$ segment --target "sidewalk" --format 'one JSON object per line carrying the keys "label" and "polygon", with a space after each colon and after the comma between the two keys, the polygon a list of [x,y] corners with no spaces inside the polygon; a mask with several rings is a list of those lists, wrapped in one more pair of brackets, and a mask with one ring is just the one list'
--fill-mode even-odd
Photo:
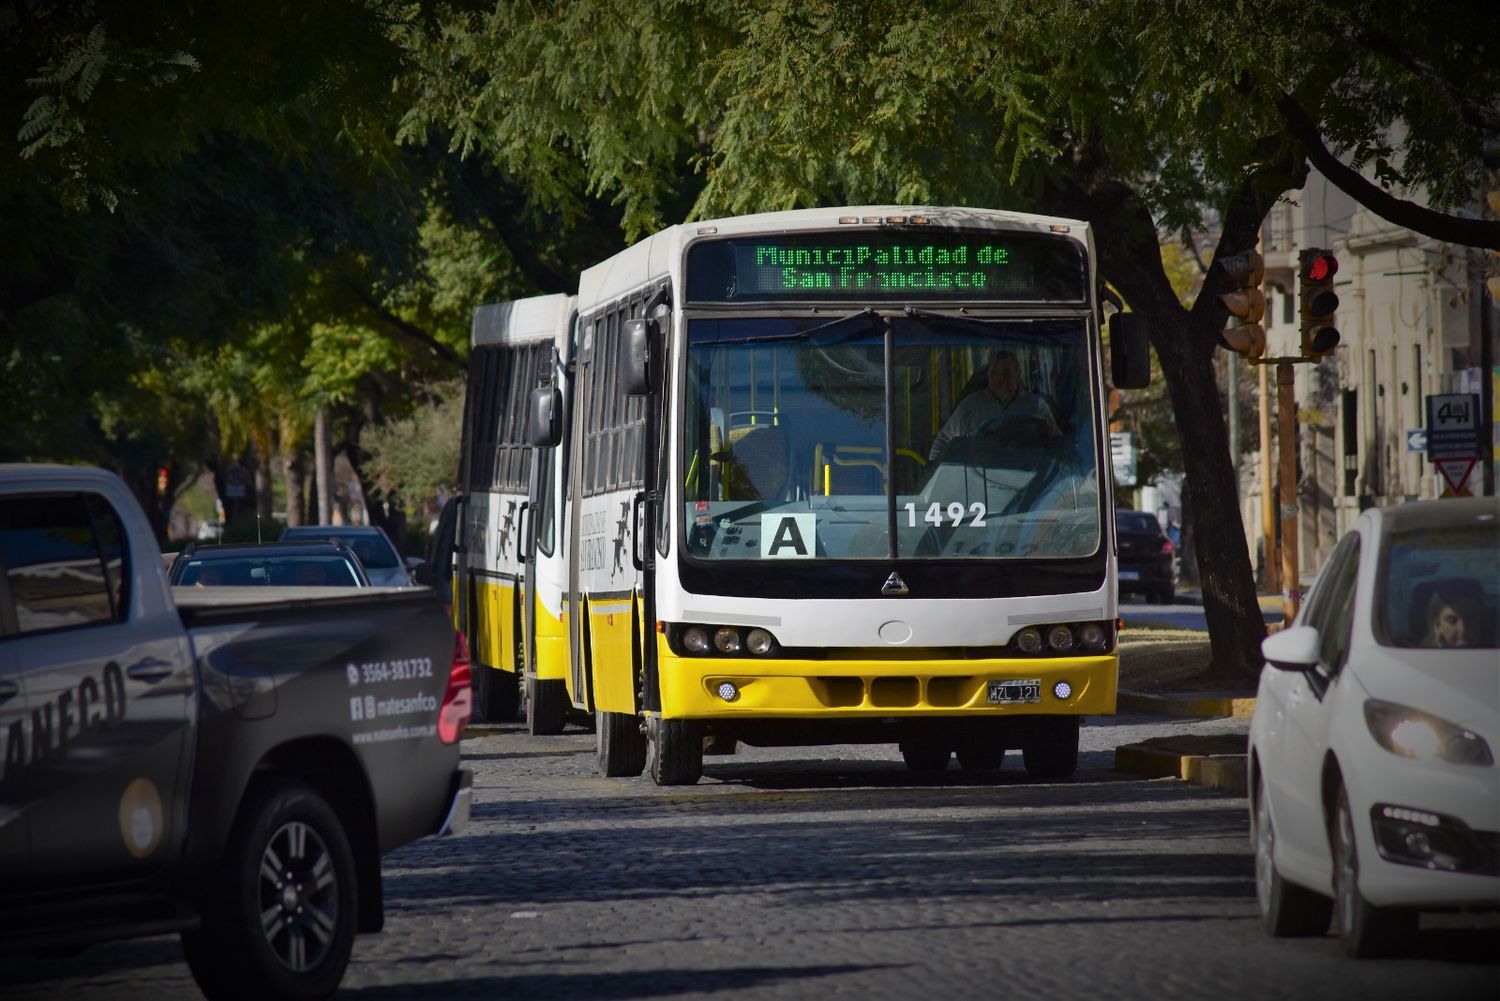
{"label": "sidewalk", "polygon": [[[1129,678],[1123,676],[1117,699],[1117,711],[1183,718],[1237,720],[1219,733],[1154,737],[1116,748],[1114,770],[1147,778],[1173,777],[1207,788],[1216,789],[1239,795],[1247,795],[1247,738],[1244,722],[1253,714],[1256,702],[1253,691],[1197,691],[1190,676],[1164,690],[1146,692],[1130,690]],[[1280,595],[1259,595],[1259,603],[1264,612],[1279,612],[1283,604]],[[1180,600],[1201,600],[1201,594],[1193,592],[1178,595]]]}

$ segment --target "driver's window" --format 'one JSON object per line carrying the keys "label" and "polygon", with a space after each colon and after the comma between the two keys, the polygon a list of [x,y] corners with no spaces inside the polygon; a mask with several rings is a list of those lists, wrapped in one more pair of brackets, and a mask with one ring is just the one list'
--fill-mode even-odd
{"label": "driver's window", "polygon": [[1359,562],[1358,536],[1351,534],[1345,541],[1326,572],[1332,575],[1330,579],[1319,583],[1320,601],[1311,622],[1319,628],[1320,648],[1320,663],[1331,673],[1337,673],[1342,667],[1347,654],[1352,631],[1353,610]]}

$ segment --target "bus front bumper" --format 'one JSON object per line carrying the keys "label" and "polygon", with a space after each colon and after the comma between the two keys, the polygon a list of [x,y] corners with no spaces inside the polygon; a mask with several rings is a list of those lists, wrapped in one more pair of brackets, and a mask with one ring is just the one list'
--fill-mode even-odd
{"label": "bus front bumper", "polygon": [[[918,717],[977,718],[1023,715],[1109,715],[1115,713],[1118,671],[1117,654],[1060,658],[888,660],[780,660],[744,657],[728,658],[674,656],[663,642],[658,662],[663,717],[701,720]],[[1014,696],[1035,694],[1036,701],[1011,701]]]}

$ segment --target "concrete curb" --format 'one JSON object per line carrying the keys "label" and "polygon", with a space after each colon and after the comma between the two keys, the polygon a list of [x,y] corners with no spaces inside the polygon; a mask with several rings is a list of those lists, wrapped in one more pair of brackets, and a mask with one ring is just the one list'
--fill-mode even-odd
{"label": "concrete curb", "polygon": [[1240,733],[1197,737],[1157,738],[1116,748],[1114,770],[1150,778],[1173,777],[1200,786],[1241,795],[1247,795],[1247,756],[1244,752],[1246,737]]}
{"label": "concrete curb", "polygon": [[1254,714],[1255,698],[1224,693],[1170,694],[1154,694],[1122,690],[1117,693],[1117,711],[1143,712],[1186,717],[1247,717]]}

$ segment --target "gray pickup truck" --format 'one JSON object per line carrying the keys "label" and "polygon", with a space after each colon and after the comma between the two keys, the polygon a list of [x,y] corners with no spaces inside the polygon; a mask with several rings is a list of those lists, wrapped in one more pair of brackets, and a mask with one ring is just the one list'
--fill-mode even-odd
{"label": "gray pickup truck", "polygon": [[117,477],[100,469],[0,464],[0,918],[0,950],[68,949],[106,939],[180,932],[190,969],[209,998],[321,998],[337,989],[358,932],[379,931],[383,922],[381,856],[414,839],[453,831],[467,822],[471,777],[460,765],[459,739],[472,711],[468,653],[430,589],[168,588],[154,537],[138,505]]}

